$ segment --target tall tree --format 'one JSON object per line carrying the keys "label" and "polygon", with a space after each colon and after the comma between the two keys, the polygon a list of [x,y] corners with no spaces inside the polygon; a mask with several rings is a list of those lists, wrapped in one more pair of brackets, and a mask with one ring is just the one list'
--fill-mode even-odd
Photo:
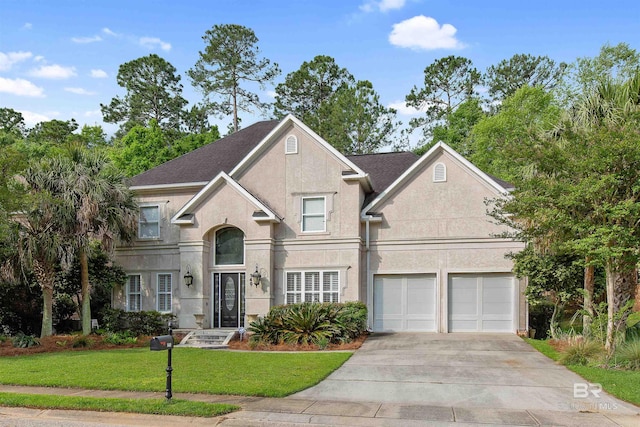
{"label": "tall tree", "polygon": [[412,119],[409,124],[413,130],[421,128],[423,133],[423,141],[428,140],[431,135],[431,130],[440,120],[444,119],[449,115],[462,103],[477,94],[476,87],[481,83],[481,75],[469,59],[453,55],[436,60],[424,69],[424,86],[419,88],[415,85],[405,99],[407,106],[413,107],[421,111],[425,111],[425,116]]}
{"label": "tall tree", "polygon": [[25,131],[25,124],[23,116],[21,113],[10,108],[0,108],[0,131],[9,134],[19,137],[22,137]]}
{"label": "tall tree", "polygon": [[376,152],[380,147],[393,143],[394,135],[400,124],[396,119],[396,110],[381,105],[378,95],[369,81],[358,81],[355,85],[341,88],[334,93],[330,98],[320,105],[318,113],[322,120],[317,131],[322,137],[344,154],[366,154]]}
{"label": "tall tree", "polygon": [[[215,25],[204,34],[203,39],[206,45],[205,50],[199,52],[199,58],[194,67],[187,72],[194,86],[201,90],[211,111],[224,115],[232,114],[234,130],[238,130],[238,110],[251,112],[255,108],[265,111],[266,105],[260,100],[258,95],[242,86],[246,83],[254,83],[264,90],[266,83],[270,83],[281,73],[278,65],[265,58],[260,58],[260,52],[257,45],[258,39],[253,30],[236,24]],[[222,98],[217,102],[212,101],[212,97]]]}
{"label": "tall tree", "polygon": [[28,193],[23,199],[22,209],[20,215],[12,215],[11,219],[17,226],[17,232],[15,236],[15,245],[21,265],[32,270],[37,281],[42,291],[43,303],[41,337],[52,335],[53,327],[53,297],[56,269],[60,263],[67,266],[73,257],[73,251],[61,230],[61,224],[69,222],[74,215],[70,208],[54,196],[48,188],[48,181],[58,181],[61,177],[58,159],[43,159],[33,164],[23,173],[22,178]]}
{"label": "tall tree", "polygon": [[105,155],[99,152],[87,150],[81,147],[70,148],[68,158],[63,158],[60,164],[62,170],[61,179],[47,182],[56,196],[76,214],[74,219],[64,224],[63,232],[72,243],[80,264],[81,284],[82,328],[85,335],[91,333],[91,317],[89,271],[88,258],[94,247],[93,243],[97,243],[101,249],[110,252],[115,248],[116,242],[129,242],[135,237],[137,228],[137,205],[131,192],[125,182],[125,176],[109,162]]}
{"label": "tall tree", "polygon": [[126,93],[123,98],[115,96],[108,105],[100,104],[104,121],[108,123],[121,123],[120,136],[136,125],[148,125],[153,119],[166,131],[178,132],[183,114],[183,108],[187,105],[187,101],[182,96],[183,87],[180,82],[181,78],[172,64],[155,54],[150,55],[133,60],[120,65],[117,77],[117,84],[125,89]]}
{"label": "tall tree", "polygon": [[52,143],[59,146],[69,141],[69,139],[78,128],[78,124],[73,118],[70,120],[64,121],[56,119],[39,123],[34,126],[28,133],[27,139],[40,144],[43,143]]}
{"label": "tall tree", "polygon": [[517,54],[508,59],[501,60],[497,65],[493,65],[487,68],[484,79],[493,102],[499,102],[512,95],[520,88],[527,85],[533,87],[540,87],[547,91],[553,89],[560,81],[567,66],[566,62],[558,64],[547,56],[533,56],[529,54]]}
{"label": "tall tree", "polygon": [[324,55],[318,55],[308,62],[304,61],[299,69],[288,74],[284,82],[277,85],[275,90],[276,94],[274,108],[275,115],[280,118],[289,113],[294,115],[313,129],[319,129],[323,119],[319,112],[321,106],[331,98],[338,90],[352,85],[355,81],[353,76],[344,68],[339,67],[336,63],[334,58]]}

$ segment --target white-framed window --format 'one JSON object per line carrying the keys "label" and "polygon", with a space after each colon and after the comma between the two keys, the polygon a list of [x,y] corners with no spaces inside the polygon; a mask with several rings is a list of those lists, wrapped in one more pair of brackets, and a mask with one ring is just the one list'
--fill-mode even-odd
{"label": "white-framed window", "polygon": [[285,291],[285,300],[286,304],[291,304],[301,302],[339,302],[339,271],[296,271],[294,272],[286,272],[285,277],[286,284]]}
{"label": "white-framed window", "polygon": [[298,141],[296,136],[294,135],[288,135],[285,141],[285,154],[297,154],[298,152]]}
{"label": "white-framed window", "polygon": [[445,182],[446,180],[446,166],[442,163],[437,163],[434,167],[433,181],[436,182]]}
{"label": "white-framed window", "polygon": [[162,313],[172,312],[172,273],[159,273],[157,276],[157,310]]}
{"label": "white-framed window", "polygon": [[126,305],[127,311],[141,311],[141,276],[137,274],[132,275],[128,275],[126,285]]}
{"label": "white-framed window", "polygon": [[326,199],[323,195],[319,197],[306,197],[302,198],[302,232],[322,232],[326,231]]}
{"label": "white-framed window", "polygon": [[235,227],[226,227],[216,231],[215,236],[214,265],[244,265],[244,235],[243,231]]}
{"label": "white-framed window", "polygon": [[152,205],[150,206],[141,206],[140,208],[138,224],[138,237],[144,239],[160,238],[160,207],[157,205]]}

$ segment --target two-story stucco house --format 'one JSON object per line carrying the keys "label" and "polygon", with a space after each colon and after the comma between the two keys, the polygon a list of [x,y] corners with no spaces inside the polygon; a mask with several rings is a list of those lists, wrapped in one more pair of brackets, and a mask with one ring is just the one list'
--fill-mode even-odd
{"label": "two-story stucco house", "polygon": [[180,328],[196,328],[196,317],[203,318],[204,328],[237,328],[264,314],[274,305],[305,301],[337,301],[362,300],[369,308],[369,326],[375,331],[423,331],[446,332],[468,331],[515,332],[526,328],[526,307],[523,295],[524,283],[513,277],[511,261],[504,254],[521,249],[523,244],[494,236],[504,230],[494,224],[486,214],[485,200],[507,192],[506,184],[485,174],[441,142],[420,158],[411,153],[386,153],[345,157],[292,115],[280,121],[263,121],[134,177],[132,183],[140,204],[139,237],[132,246],[118,248],[118,261],[129,274],[127,284],[114,292],[114,305],[129,310],[156,310],[176,314]]}

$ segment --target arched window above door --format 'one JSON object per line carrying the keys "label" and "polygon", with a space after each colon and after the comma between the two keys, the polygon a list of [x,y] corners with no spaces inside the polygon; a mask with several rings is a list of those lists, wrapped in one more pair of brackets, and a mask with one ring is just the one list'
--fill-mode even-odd
{"label": "arched window above door", "polygon": [[215,256],[214,261],[215,265],[244,265],[244,233],[240,229],[233,227],[226,227],[216,231],[215,236]]}

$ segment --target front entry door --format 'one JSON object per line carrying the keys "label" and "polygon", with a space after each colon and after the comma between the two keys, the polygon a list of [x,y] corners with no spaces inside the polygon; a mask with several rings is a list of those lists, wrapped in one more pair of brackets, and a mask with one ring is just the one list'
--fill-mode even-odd
{"label": "front entry door", "polygon": [[213,310],[214,328],[236,328],[244,326],[244,318],[245,312],[244,305],[245,273],[214,273],[213,288]]}

